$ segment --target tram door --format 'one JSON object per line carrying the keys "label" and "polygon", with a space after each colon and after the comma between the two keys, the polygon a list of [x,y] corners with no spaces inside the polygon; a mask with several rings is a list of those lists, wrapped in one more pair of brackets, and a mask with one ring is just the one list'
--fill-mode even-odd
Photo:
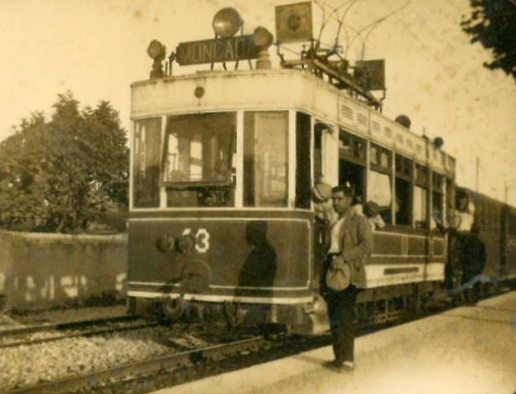
{"label": "tram door", "polygon": [[[318,283],[323,271],[323,266],[325,255],[325,249],[328,235],[325,221],[315,215],[314,222],[314,238],[313,242],[314,246],[314,284]],[[324,181],[323,166],[323,135],[325,128],[323,124],[317,123],[314,128],[313,157],[314,169],[313,167],[314,181],[314,185]]]}
{"label": "tram door", "polygon": [[[313,137],[313,176],[314,186],[323,182],[333,187],[335,185],[333,181],[336,177],[332,170],[333,155],[328,148],[335,145],[331,142],[332,135],[331,126],[318,122],[314,124]],[[314,281],[318,284],[318,280],[322,274],[324,260],[326,256],[326,250],[328,242],[329,233],[328,228],[329,223],[316,213],[314,221]]]}

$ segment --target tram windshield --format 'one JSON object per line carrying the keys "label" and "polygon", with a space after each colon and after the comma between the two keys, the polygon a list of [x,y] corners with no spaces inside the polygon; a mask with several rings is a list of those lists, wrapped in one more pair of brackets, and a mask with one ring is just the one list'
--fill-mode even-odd
{"label": "tram windshield", "polygon": [[236,148],[236,113],[214,113],[212,114],[199,114],[175,116],[168,117],[164,142],[162,169],[162,184],[166,187],[167,207],[228,207],[234,205],[235,176],[236,172],[234,164],[234,152]]}
{"label": "tram windshield", "polygon": [[219,113],[215,114],[207,114],[170,117],[167,123],[167,130],[165,140],[163,175],[164,184],[183,183],[222,184],[231,182],[233,153],[235,137],[235,115],[230,113]]}

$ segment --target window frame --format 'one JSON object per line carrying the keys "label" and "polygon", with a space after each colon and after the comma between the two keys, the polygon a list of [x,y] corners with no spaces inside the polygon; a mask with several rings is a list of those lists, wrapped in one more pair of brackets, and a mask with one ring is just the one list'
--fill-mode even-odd
{"label": "window frame", "polygon": [[[163,138],[163,116],[149,116],[146,117],[135,119],[131,122],[132,128],[130,143],[130,195],[129,193],[130,210],[152,210],[159,209],[161,205],[161,192],[160,187],[161,167],[160,152],[162,148]],[[155,204],[142,206],[137,205],[135,194],[137,186],[136,178],[137,172],[135,169],[136,163],[137,165],[136,158],[137,153],[136,140],[138,125],[144,122],[148,122],[151,121],[158,121],[159,125],[157,134],[158,138],[157,149],[156,147],[157,154],[152,156],[157,164],[157,179],[155,187],[155,199],[157,200]]]}
{"label": "window frame", "polygon": [[[162,129],[160,159],[160,209],[165,210],[192,209],[233,209],[237,207],[238,189],[236,182],[238,182],[238,140],[239,142],[238,132],[239,122],[238,111],[230,110],[197,113],[196,112],[162,115]],[[229,166],[229,175],[228,179],[220,181],[207,180],[193,181],[166,181],[164,172],[166,167],[168,140],[170,132],[169,128],[172,120],[193,117],[210,117],[223,116],[225,115],[231,119],[228,126],[232,127],[230,139]],[[169,205],[170,199],[169,193],[178,192],[186,192],[188,191],[196,191],[199,201],[217,196],[222,196],[225,192],[228,198],[221,198],[221,201],[227,202],[227,204],[217,205],[201,205],[197,204],[173,205]]]}
{"label": "window frame", "polygon": [[[367,155],[368,148],[368,140],[364,138],[355,135],[349,132],[341,127],[339,127],[339,139],[338,143],[339,151],[339,160],[344,160],[367,168],[368,154]],[[345,138],[350,140],[349,148],[345,148],[345,146],[342,142]],[[349,150],[352,153],[348,153]]]}
{"label": "window frame", "polygon": [[[293,196],[295,193],[295,149],[291,149],[291,142],[295,143],[296,132],[295,127],[296,111],[287,109],[263,110],[256,110],[250,109],[243,111],[242,143],[242,168],[242,195],[241,208],[246,209],[250,209],[284,210],[293,208]],[[245,143],[249,137],[247,134],[247,124],[246,115],[259,114],[264,113],[286,113],[286,150],[285,154],[286,158],[286,176],[285,180],[286,190],[286,200],[284,206],[274,206],[266,205],[256,206],[256,197],[253,190],[253,204],[249,205],[246,199],[250,192],[246,190],[248,172],[246,160],[246,150],[249,145]],[[253,125],[253,134],[254,132],[254,123]],[[253,158],[255,157],[253,151]],[[253,165],[254,168],[254,160]]]}
{"label": "window frame", "polygon": [[[194,181],[168,181],[164,179],[165,175],[165,170],[167,158],[166,149],[169,139],[169,123],[171,119],[179,119],[188,117],[192,117],[200,115],[206,115],[207,117],[221,115],[233,115],[233,125],[232,136],[230,136],[230,151],[229,166],[236,160],[238,142],[237,119],[237,111],[222,111],[220,112],[205,112],[201,114],[194,113],[174,115],[170,115],[166,116],[166,124],[164,128],[164,134],[162,138],[160,173],[160,186],[167,188],[180,189],[210,186],[232,187],[235,188],[235,174],[233,174],[231,169],[229,179],[221,181],[210,181],[206,180]],[[235,170],[238,171],[236,163],[235,164]]]}

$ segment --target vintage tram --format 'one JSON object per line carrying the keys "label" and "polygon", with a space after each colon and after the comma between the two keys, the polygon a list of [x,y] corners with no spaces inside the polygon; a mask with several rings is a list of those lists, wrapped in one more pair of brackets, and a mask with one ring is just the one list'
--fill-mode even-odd
{"label": "vintage tram", "polygon": [[[442,286],[447,256],[446,235],[434,229],[433,220],[446,222],[446,212],[454,207],[455,160],[427,138],[411,132],[408,127],[381,114],[381,102],[355,84],[345,71],[339,71],[317,53],[305,56],[298,62],[283,61],[280,68],[270,68],[265,49],[257,47],[257,69],[243,70],[212,70],[177,76],[164,75],[156,66],[150,79],[132,84],[131,176],[130,189],[128,295],[133,309],[149,303],[162,303],[170,318],[179,317],[188,305],[223,315],[234,324],[248,321],[286,324],[294,329],[314,331],[325,318],[324,303],[319,294],[319,280],[324,248],[319,224],[314,217],[311,189],[321,180],[331,185],[350,183],[363,201],[375,200],[387,225],[374,233],[374,250],[366,268],[367,289],[360,294],[358,302],[368,310],[384,312],[419,300]],[[204,53],[194,48],[188,56]],[[159,63],[163,54],[154,57]]]}

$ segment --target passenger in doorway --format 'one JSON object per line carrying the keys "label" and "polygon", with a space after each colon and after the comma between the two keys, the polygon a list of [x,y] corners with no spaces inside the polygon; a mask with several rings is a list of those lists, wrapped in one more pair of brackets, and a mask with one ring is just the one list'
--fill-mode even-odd
{"label": "passenger in doorway", "polygon": [[466,301],[473,303],[478,301],[480,294],[480,278],[486,263],[486,250],[484,242],[479,238],[480,228],[478,224],[474,223],[471,228],[471,233],[464,237],[462,248],[461,261],[462,275],[462,285],[464,288]]}
{"label": "passenger in doorway", "polygon": [[475,208],[474,203],[470,202],[468,194],[464,194],[460,196],[458,201],[457,208],[455,212],[458,222],[457,227],[457,231],[464,233],[465,232],[470,232],[474,222],[474,218]]}
{"label": "passenger in doorway", "polygon": [[331,195],[332,187],[324,182],[319,182],[312,188],[312,194],[314,205],[315,218],[318,220],[323,222],[327,225],[333,224],[337,217],[332,205]]}
{"label": "passenger in doorway", "polygon": [[448,234],[448,243],[447,248],[448,252],[447,259],[447,263],[445,266],[445,287],[455,303],[462,279],[462,270],[461,265],[464,237],[465,239],[465,234],[458,231],[460,224],[460,217],[457,210],[450,210],[447,214],[447,224],[443,224],[441,217],[434,216],[434,219],[437,230],[443,234]]}
{"label": "passenger in doorway", "polygon": [[316,273],[321,277],[322,277],[327,246],[329,242],[330,232],[330,227],[335,221],[337,217],[332,205],[331,196],[332,187],[324,182],[317,182],[312,190],[312,198],[314,209],[314,238],[315,242],[314,249],[314,256],[317,267]]}
{"label": "passenger in doorway", "polygon": [[368,221],[373,231],[379,229],[385,228],[385,223],[380,214],[380,210],[378,204],[372,201],[368,201],[364,206],[363,210],[364,214]]}
{"label": "passenger in doorway", "polygon": [[[371,227],[364,216],[358,215],[351,212],[351,204],[353,197],[353,190],[349,187],[341,185],[332,189],[332,200],[334,209],[338,216],[338,220],[332,225],[328,252],[324,265],[320,288],[322,294],[326,301],[328,309],[328,316],[333,339],[333,348],[335,359],[324,363],[325,367],[338,371],[350,371],[354,369],[355,310],[357,296],[361,288],[365,288],[365,264],[372,250],[372,234]],[[348,280],[349,285],[340,290],[333,290],[326,281],[326,275],[331,267],[333,271],[342,265],[347,265],[348,269],[341,270],[349,273]]]}

